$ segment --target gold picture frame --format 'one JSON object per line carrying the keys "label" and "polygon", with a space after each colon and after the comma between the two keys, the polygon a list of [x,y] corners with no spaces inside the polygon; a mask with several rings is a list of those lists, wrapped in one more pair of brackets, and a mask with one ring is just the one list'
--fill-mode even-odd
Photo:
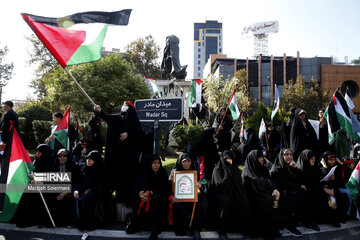
{"label": "gold picture frame", "polygon": [[179,202],[197,202],[198,198],[198,190],[196,186],[197,184],[197,171],[175,171],[173,177],[173,189],[174,197],[176,197],[177,198]]}

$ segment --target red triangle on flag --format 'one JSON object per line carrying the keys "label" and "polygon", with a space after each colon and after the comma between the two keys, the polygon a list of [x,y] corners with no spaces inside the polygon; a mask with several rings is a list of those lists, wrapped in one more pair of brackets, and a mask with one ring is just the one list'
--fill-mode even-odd
{"label": "red triangle on flag", "polygon": [[76,51],[85,40],[86,36],[86,31],[77,31],[48,25],[41,23],[36,22],[32,19],[26,14],[22,14],[22,16],[25,21],[39,38],[48,49],[54,56],[62,67],[65,67],[67,63],[71,58]]}
{"label": "red triangle on flag", "polygon": [[61,130],[64,129],[68,129],[69,124],[70,120],[70,108],[68,108],[65,113],[63,117],[57,127],[55,131]]}

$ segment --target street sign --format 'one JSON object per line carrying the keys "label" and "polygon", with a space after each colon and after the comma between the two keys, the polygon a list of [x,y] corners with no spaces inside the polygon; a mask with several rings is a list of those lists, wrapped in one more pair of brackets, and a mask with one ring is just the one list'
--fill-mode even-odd
{"label": "street sign", "polygon": [[140,122],[153,122],[157,120],[161,122],[180,121],[183,117],[183,102],[182,98],[165,98],[163,99],[151,99],[139,100],[135,101],[135,105]]}

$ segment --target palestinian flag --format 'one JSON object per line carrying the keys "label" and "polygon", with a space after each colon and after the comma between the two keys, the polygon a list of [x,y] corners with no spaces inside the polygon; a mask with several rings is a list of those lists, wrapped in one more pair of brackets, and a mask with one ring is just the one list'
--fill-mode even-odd
{"label": "palestinian flag", "polygon": [[351,136],[353,140],[359,139],[358,134],[354,132],[351,117],[350,110],[345,99],[338,90],[336,90],[326,110],[324,115],[327,121],[328,125],[329,144],[331,144],[335,141],[334,133],[341,129],[345,130],[347,134]]}
{"label": "palestinian flag", "polygon": [[280,99],[278,89],[275,83],[275,95],[274,106],[274,110],[272,112],[271,117],[271,121],[272,121],[278,110],[280,105]]}
{"label": "palestinian flag", "polygon": [[[130,17],[131,9],[121,11],[113,12],[88,12],[78,13],[60,18],[52,18],[44,17],[23,13],[21,15],[25,21],[57,60],[62,67],[99,60],[101,57],[101,52],[108,25],[103,24],[127,25]],[[89,23],[102,23],[100,24],[87,24]]]}
{"label": "palestinian flag", "polygon": [[240,111],[238,107],[238,104],[236,94],[236,90],[234,90],[231,98],[229,102],[229,109],[230,109],[233,120],[237,120],[238,119],[240,115]]}
{"label": "palestinian flag", "polygon": [[28,174],[33,170],[32,162],[21,140],[18,135],[14,126],[12,124],[10,131],[9,140],[6,146],[5,151],[1,172],[1,183],[6,185],[6,189],[5,193],[1,193],[0,196],[2,212],[0,214],[0,222],[9,222],[13,217],[16,211],[19,202],[26,187],[29,182]]}
{"label": "palestinian flag", "polygon": [[155,79],[147,78],[145,78],[146,83],[147,83],[152,94],[152,96],[155,96],[156,92],[161,99],[161,96],[162,98],[161,93]]}
{"label": "palestinian flag", "polygon": [[68,132],[69,132],[70,116],[70,108],[68,108],[65,113],[63,117],[57,127],[54,133],[55,139],[59,141],[61,145],[69,151],[70,151],[70,142]]}
{"label": "palestinian flag", "polygon": [[246,144],[247,142],[247,136],[245,128],[245,121],[243,113],[241,115],[241,123],[240,138],[240,143]]}
{"label": "palestinian flag", "polygon": [[266,132],[266,125],[264,119],[262,118],[259,129],[259,133],[258,134],[260,140],[262,135],[262,134]]}
{"label": "palestinian flag", "polygon": [[191,107],[196,107],[197,104],[201,104],[202,90],[202,85],[203,81],[200,79],[193,79],[192,82],[192,89],[190,93],[189,91],[188,102],[188,106]]}
{"label": "palestinian flag", "polygon": [[359,162],[356,167],[353,171],[351,176],[349,180],[346,185],[346,187],[349,192],[352,199],[356,206],[356,207],[360,207],[358,205],[358,198],[360,182],[360,162]]}
{"label": "palestinian flag", "polygon": [[76,125],[76,130],[77,142],[81,142],[79,141],[81,140],[83,136],[82,135],[82,131],[79,123],[77,117],[75,117]]}

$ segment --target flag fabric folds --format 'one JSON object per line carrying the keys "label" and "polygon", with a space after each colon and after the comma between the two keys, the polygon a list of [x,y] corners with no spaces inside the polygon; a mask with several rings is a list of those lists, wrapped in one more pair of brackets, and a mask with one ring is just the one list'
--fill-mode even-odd
{"label": "flag fabric folds", "polygon": [[54,133],[55,138],[61,143],[61,145],[69,151],[70,151],[70,141],[68,133],[69,133],[70,115],[70,108],[68,108],[63,116]]}
{"label": "flag fabric folds", "polygon": [[327,121],[328,125],[329,144],[331,144],[335,141],[334,133],[341,129],[345,130],[347,134],[351,136],[353,140],[359,139],[359,135],[354,131],[351,116],[351,111],[348,106],[346,101],[339,91],[336,90],[326,110],[324,115]]}
{"label": "flag fabric folds", "polygon": [[[57,60],[62,67],[99,60],[101,57],[101,52],[107,29],[107,24],[127,25],[131,10],[128,10],[126,16],[127,16],[127,20],[122,17],[124,14],[122,11],[109,13],[105,12],[95,12],[79,13],[67,16],[63,18],[47,18],[24,13],[22,13],[22,16],[25,21]],[[77,24],[79,23],[102,23],[100,24]],[[70,28],[64,28],[70,26]]]}
{"label": "flag fabric folds", "polygon": [[162,97],[161,92],[157,84],[155,79],[147,78],[145,78],[145,80],[148,85],[151,92],[153,96],[157,93],[160,98]]}
{"label": "flag fabric folds", "polygon": [[272,112],[271,117],[271,121],[272,121],[278,110],[280,105],[280,99],[278,89],[276,83],[275,86],[275,95],[274,106],[274,110]]}
{"label": "flag fabric folds", "polygon": [[18,135],[14,126],[12,126],[10,130],[10,136],[9,141],[6,146],[4,159],[2,160],[7,164],[2,164],[2,178],[5,173],[6,183],[6,191],[4,195],[3,208],[0,214],[0,222],[9,222],[13,218],[22,195],[26,187],[29,182],[28,174],[33,170],[32,162],[21,140]]}
{"label": "flag fabric folds", "polygon": [[350,91],[347,87],[346,90],[345,97],[344,97],[346,101],[348,106],[350,109],[351,110],[355,107],[351,97]]}
{"label": "flag fabric folds", "polygon": [[197,104],[201,104],[202,91],[203,81],[200,79],[193,79],[192,82],[192,89],[190,93],[189,91],[188,100],[188,106],[191,107],[196,107]]}
{"label": "flag fabric folds", "polygon": [[266,131],[266,125],[264,119],[262,118],[259,129],[259,133],[258,134],[260,140],[263,132],[264,134]]}
{"label": "flag fabric folds", "polygon": [[75,117],[76,125],[76,130],[77,142],[80,142],[83,137],[82,135],[82,131],[79,123],[77,117]]}
{"label": "flag fabric folds", "polygon": [[30,14],[25,14],[27,15],[36,22],[58,27],[67,28],[73,25],[83,23],[100,23],[118,25],[128,25],[129,20],[132,9],[125,9],[124,10],[112,12],[104,12],[96,11],[86,12],[82,12],[58,18],[54,18],[38,16]]}
{"label": "flag fabric folds", "polygon": [[247,142],[247,136],[245,126],[245,122],[244,115],[242,112],[241,117],[241,123],[240,138],[240,143],[246,144]]}
{"label": "flag fabric folds", "polygon": [[234,90],[231,98],[229,102],[229,109],[230,109],[233,120],[237,120],[238,119],[240,115],[240,111],[238,107],[238,104],[236,94],[236,90]]}
{"label": "flag fabric folds", "polygon": [[360,206],[357,206],[358,200],[359,189],[360,179],[360,162],[359,162],[353,171],[351,176],[346,185],[346,188],[349,192],[351,197],[357,208]]}

